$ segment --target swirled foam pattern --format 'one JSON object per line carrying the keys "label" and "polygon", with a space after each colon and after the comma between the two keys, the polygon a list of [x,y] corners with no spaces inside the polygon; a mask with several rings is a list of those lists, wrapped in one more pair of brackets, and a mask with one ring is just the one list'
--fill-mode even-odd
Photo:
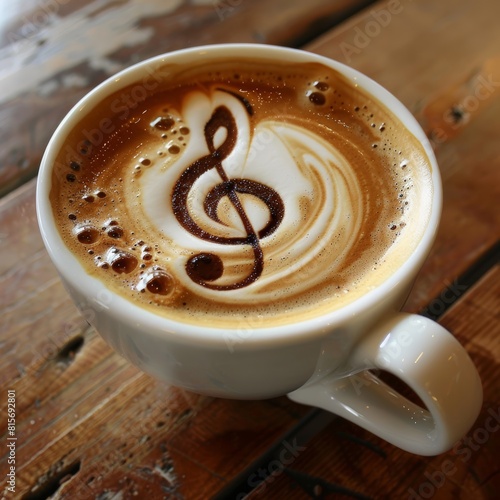
{"label": "swirled foam pattern", "polygon": [[427,223],[430,211],[430,166],[419,143],[386,108],[331,69],[315,63],[289,67],[257,61],[245,63],[233,61],[202,65],[198,68],[169,68],[169,78],[147,91],[136,84],[111,96],[72,130],[54,168],[51,198],[62,236],[88,272],[102,280],[105,285],[143,307],[184,322],[226,327],[256,321],[269,326],[297,321],[341,307],[374,288],[392,274],[414,249]]}

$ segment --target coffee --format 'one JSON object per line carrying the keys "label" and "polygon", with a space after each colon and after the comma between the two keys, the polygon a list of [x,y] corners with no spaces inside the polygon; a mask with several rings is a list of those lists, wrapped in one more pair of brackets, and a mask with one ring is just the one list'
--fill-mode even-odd
{"label": "coffee", "polygon": [[263,60],[209,60],[196,65],[168,65],[154,70],[141,80],[103,99],[70,131],[54,165],[50,198],[60,233],[87,272],[102,281],[104,285],[138,305],[181,322],[224,327],[290,324],[345,306],[386,280],[412,253],[424,232],[430,214],[431,167],[422,146],[387,108],[330,67],[314,62],[291,65]]}

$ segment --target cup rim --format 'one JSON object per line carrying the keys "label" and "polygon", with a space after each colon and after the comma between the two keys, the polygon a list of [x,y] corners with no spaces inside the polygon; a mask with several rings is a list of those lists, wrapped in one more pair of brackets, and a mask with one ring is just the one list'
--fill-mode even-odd
{"label": "cup rim", "polygon": [[[102,281],[87,274],[83,267],[63,241],[56,226],[49,198],[51,183],[51,168],[55,155],[62,145],[67,125],[104,97],[137,80],[144,70],[153,65],[203,57],[208,51],[214,58],[218,55],[243,57],[248,56],[281,60],[285,57],[296,62],[318,62],[333,68],[385,104],[404,124],[422,145],[431,165],[432,189],[431,212],[422,237],[407,260],[377,287],[342,307],[309,319],[268,327],[248,328],[252,332],[238,348],[251,349],[259,346],[284,342],[295,342],[323,335],[331,331],[334,326],[372,307],[401,282],[414,275],[421,266],[434,240],[438,228],[442,205],[442,187],[438,166],[430,142],[414,116],[395,96],[372,79],[357,70],[338,61],[304,50],[271,45],[244,43],[231,43],[199,46],[175,51],[150,58],[130,66],[105,80],[85,95],[65,116],[50,139],[41,161],[36,190],[36,209],[39,226],[43,241],[51,259],[63,280],[95,302],[96,307],[103,307],[97,297],[104,287],[112,295],[112,302],[107,311],[116,321],[137,325],[147,335],[166,337],[181,343],[190,343],[194,341],[205,346],[225,345],[227,338],[222,334],[227,328],[201,326],[176,321],[143,308],[107,288]],[[234,331],[238,327],[226,331]]]}

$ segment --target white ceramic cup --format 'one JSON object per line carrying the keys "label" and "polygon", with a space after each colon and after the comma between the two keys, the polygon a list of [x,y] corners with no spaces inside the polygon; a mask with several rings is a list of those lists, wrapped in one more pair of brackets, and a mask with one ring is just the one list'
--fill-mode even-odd
{"label": "white ceramic cup", "polygon": [[[42,161],[37,185],[37,209],[40,228],[46,247],[68,291],[87,319],[113,348],[144,371],[166,382],[200,393],[221,397],[244,399],[268,398],[286,394],[294,401],[323,408],[354,422],[404,450],[423,455],[433,455],[446,451],[469,430],[477,417],[482,403],[482,389],[478,374],[467,353],[451,334],[435,322],[421,316],[399,312],[430,249],[438,226],[441,208],[441,186],[437,164],[428,140],[413,116],[398,100],[369,78],[342,64],[307,52],[263,45],[230,44],[194,48],[166,54],[132,66],[104,82],[86,96],[69,112],[56,131],[48,146]],[[421,141],[432,166],[432,212],[424,234],[415,250],[399,269],[378,287],[341,309],[290,325],[272,327],[247,325],[233,330],[187,325],[155,314],[134,304],[106,288],[101,281],[87,274],[78,260],[66,247],[56,226],[49,199],[52,166],[68,132],[90,110],[106,97],[130,84],[154,85],[154,70],[168,62],[198,63],[213,56],[268,59],[293,63],[316,61],[335,69],[376,97],[397,115],[402,123]],[[410,386],[426,405],[424,409],[409,401],[374,375],[376,368],[390,372]]]}

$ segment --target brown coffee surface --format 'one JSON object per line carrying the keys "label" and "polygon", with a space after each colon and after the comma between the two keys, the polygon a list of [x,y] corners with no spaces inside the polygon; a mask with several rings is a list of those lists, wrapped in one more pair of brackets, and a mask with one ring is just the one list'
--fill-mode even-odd
{"label": "brown coffee surface", "polygon": [[220,327],[271,326],[300,321],[343,306],[372,290],[389,277],[414,250],[426,226],[430,211],[430,165],[421,145],[387,108],[334,70],[318,63],[280,64],[275,62],[230,60],[222,62],[211,61],[195,67],[167,66],[106,98],[71,129],[54,165],[50,198],[62,238],[89,274],[102,281],[103,285],[141,307],[182,322]]}

